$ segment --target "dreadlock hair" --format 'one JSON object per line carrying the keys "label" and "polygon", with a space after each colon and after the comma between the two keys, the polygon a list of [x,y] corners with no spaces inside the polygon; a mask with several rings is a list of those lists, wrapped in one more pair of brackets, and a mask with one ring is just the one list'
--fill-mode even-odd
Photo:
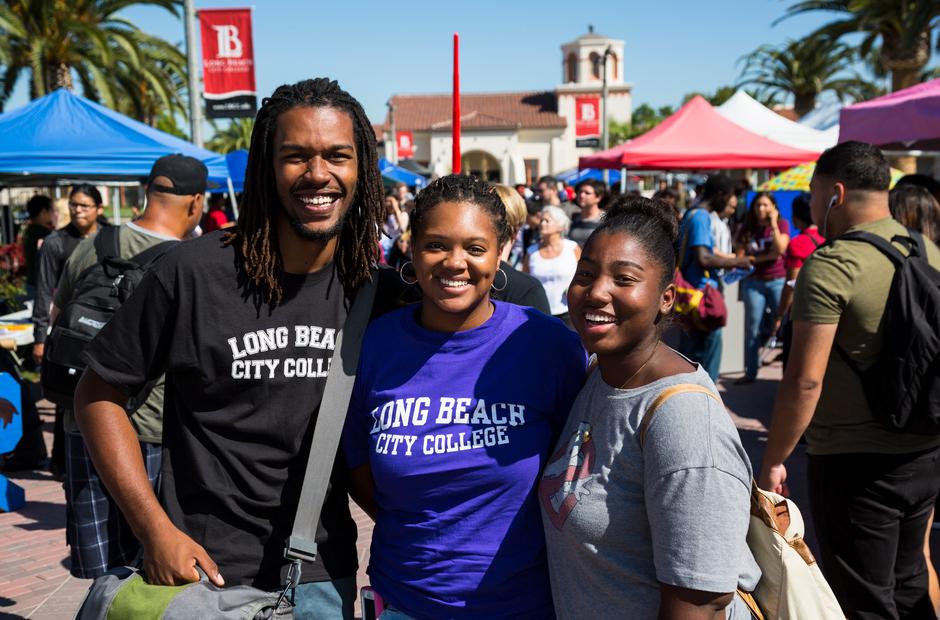
{"label": "dreadlock hair", "polygon": [[662,272],[660,283],[661,290],[665,290],[673,280],[677,252],[675,246],[678,234],[678,222],[673,209],[664,201],[629,195],[617,197],[611,201],[601,223],[591,235],[585,245],[591,242],[594,237],[600,234],[624,233],[629,235],[643,247],[649,258],[660,265]]}
{"label": "dreadlock hair", "polygon": [[283,261],[278,244],[275,214],[282,209],[276,189],[273,161],[273,143],[279,115],[295,107],[330,107],[347,113],[352,120],[358,164],[358,178],[353,202],[348,208],[334,255],[336,272],[348,300],[371,276],[371,271],[379,257],[379,224],[384,216],[382,183],[378,165],[374,131],[359,102],[329,78],[316,78],[278,87],[272,96],[263,100],[252,133],[245,179],[245,191],[236,229],[225,235],[222,243],[235,246],[241,252],[243,270],[266,304],[277,305],[284,296],[279,279],[283,269]]}
{"label": "dreadlock hair", "polygon": [[452,174],[436,179],[421,191],[416,198],[415,207],[411,215],[410,225],[413,238],[421,236],[429,212],[442,203],[471,203],[481,207],[493,223],[499,249],[511,238],[511,232],[507,217],[505,206],[494,188],[485,182],[475,177],[467,175]]}

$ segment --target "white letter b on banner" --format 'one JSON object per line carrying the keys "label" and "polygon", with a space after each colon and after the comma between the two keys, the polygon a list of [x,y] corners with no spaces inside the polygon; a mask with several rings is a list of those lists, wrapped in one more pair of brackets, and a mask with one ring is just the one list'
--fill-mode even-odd
{"label": "white letter b on banner", "polygon": [[242,58],[243,50],[242,42],[239,37],[238,27],[231,25],[224,26],[213,26],[217,33],[218,58]]}

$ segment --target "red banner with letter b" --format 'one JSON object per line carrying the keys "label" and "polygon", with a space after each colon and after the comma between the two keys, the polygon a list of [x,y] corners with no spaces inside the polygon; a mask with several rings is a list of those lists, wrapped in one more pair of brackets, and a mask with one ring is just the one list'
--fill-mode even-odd
{"label": "red banner with letter b", "polygon": [[257,109],[251,21],[251,8],[239,9],[205,9],[198,12],[201,29],[204,93],[207,115],[211,118],[242,117],[254,117]]}

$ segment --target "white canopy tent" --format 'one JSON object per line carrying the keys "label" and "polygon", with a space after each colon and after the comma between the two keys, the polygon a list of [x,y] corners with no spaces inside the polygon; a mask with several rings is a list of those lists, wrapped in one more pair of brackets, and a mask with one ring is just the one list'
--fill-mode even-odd
{"label": "white canopy tent", "polygon": [[821,131],[785,118],[761,104],[742,90],[738,90],[730,99],[715,109],[723,116],[738,125],[778,143],[796,148],[818,151],[824,150],[836,144],[838,139],[838,127],[833,131]]}
{"label": "white canopy tent", "polygon": [[829,131],[833,130],[838,131],[840,116],[843,104],[837,100],[826,103],[819,104],[811,111],[799,119],[799,124],[823,131]]}

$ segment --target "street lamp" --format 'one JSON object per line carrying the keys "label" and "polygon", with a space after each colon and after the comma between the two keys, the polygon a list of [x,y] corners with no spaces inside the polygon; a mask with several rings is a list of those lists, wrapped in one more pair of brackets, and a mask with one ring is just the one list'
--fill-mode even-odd
{"label": "street lamp", "polygon": [[[607,61],[608,57],[614,55],[612,47],[608,45],[604,52],[602,63],[602,120],[602,151],[606,151],[609,147],[608,115],[607,112],[608,86],[608,82]],[[603,175],[604,181],[609,187],[609,169],[605,168]]]}
{"label": "street lamp", "polygon": [[198,147],[203,147],[202,124],[199,85],[198,68],[196,56],[196,15],[194,0],[184,0],[184,20],[186,44],[189,99],[191,134],[191,141]]}

